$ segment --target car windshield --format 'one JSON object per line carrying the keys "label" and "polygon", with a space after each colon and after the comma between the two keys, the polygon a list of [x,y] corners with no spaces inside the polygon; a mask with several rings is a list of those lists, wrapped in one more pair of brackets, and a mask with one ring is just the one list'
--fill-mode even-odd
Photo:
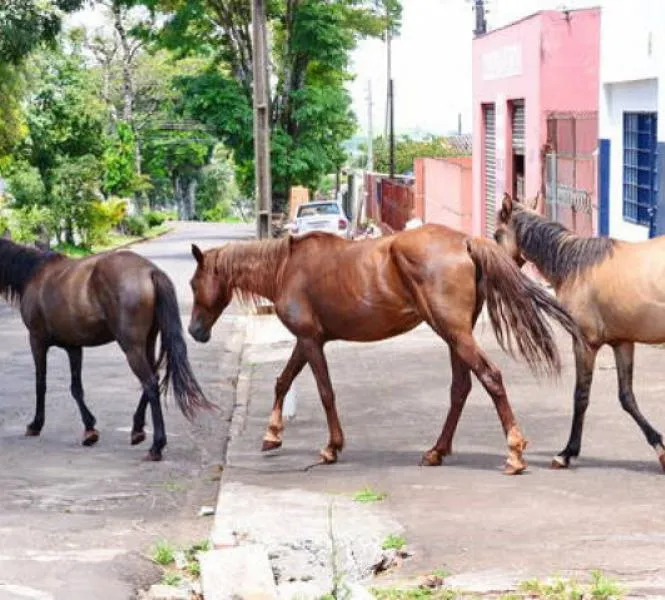
{"label": "car windshield", "polygon": [[299,207],[298,216],[300,218],[321,215],[335,215],[340,213],[339,208],[337,204],[333,203],[325,203],[327,204],[305,205]]}

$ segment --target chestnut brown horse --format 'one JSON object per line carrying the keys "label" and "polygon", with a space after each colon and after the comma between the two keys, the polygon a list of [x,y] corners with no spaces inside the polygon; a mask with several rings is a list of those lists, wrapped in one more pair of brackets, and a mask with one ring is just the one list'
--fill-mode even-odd
{"label": "chestnut brown horse", "polygon": [[665,271],[665,236],[638,243],[623,242],[609,238],[592,238],[577,236],[558,223],[547,220],[536,211],[514,201],[506,193],[497,221],[496,240],[520,266],[526,261],[532,262],[555,289],[557,297],[578,323],[589,344],[584,346],[574,339],[576,378],[574,397],[574,413],[569,441],[566,446],[552,461],[553,468],[566,468],[580,452],[584,418],[588,405],[595,360],[598,351],[605,343],[613,348],[617,370],[619,398],[622,408],[634,419],[657,454],[661,465],[665,470],[665,449],[660,433],[653,428],[638,408],[633,391],[634,346],[636,342],[651,344],[665,342],[665,285],[661,276]]}
{"label": "chestnut brown horse", "polygon": [[515,342],[518,353],[535,369],[557,371],[561,364],[546,315],[556,319],[570,334],[579,335],[574,322],[547,292],[531,282],[493,242],[470,237],[442,226],[430,225],[374,240],[348,241],[327,233],[314,233],[278,240],[232,244],[202,252],[195,246],[191,247],[198,266],[191,281],[194,303],[189,331],[196,341],[208,341],[211,328],[231,299],[235,290],[246,297],[257,296],[271,300],[281,321],[298,338],[292,354],[276,384],[274,406],[263,444],[264,451],[282,446],[282,409],[286,392],[307,362],[313,371],[328,422],[329,440],[321,455],[323,463],[333,463],[345,444],[322,346],[330,340],[377,341],[405,333],[424,321],[449,345],[452,370],[451,403],[442,432],[434,446],[423,455],[422,465],[439,465],[451,449],[453,436],[471,385],[471,370],[477,376],[493,400],[510,447],[505,473],[519,473],[527,467],[522,456],[526,443],[509,404],[500,371],[477,344],[472,330],[486,298],[491,323],[501,345],[510,350]]}
{"label": "chestnut brown horse", "polygon": [[[128,251],[101,254],[81,259],[71,259],[53,252],[45,252],[0,239],[0,294],[11,303],[19,303],[22,319],[29,331],[31,348],[36,369],[36,413],[25,434],[38,437],[44,425],[45,411],[47,351],[52,346],[62,347],[68,354],[71,371],[71,392],[78,406],[85,429],[83,444],[88,446],[98,442],[99,434],[95,428],[96,420],[85,403],[81,377],[82,363],[82,346],[96,346],[117,341],[127,358],[130,367],[141,383],[143,392],[133,419],[130,443],[138,444],[146,438],[144,430],[146,407],[150,404],[154,429],[153,444],[148,454],[148,460],[160,460],[167,441],[160,401],[160,392],[172,387],[177,404],[187,418],[192,418],[196,410],[213,406],[205,399],[189,365],[175,290],[168,276],[147,259]],[[156,336],[161,335],[160,356],[155,356]],[[157,371],[165,363],[165,374],[160,384]]]}

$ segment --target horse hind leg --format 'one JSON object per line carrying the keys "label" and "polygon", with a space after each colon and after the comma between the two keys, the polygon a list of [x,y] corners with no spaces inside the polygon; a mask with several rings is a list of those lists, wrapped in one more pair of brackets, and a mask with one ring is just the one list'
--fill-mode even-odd
{"label": "horse hind leg", "polygon": [[[167,442],[163,417],[161,408],[158,377],[153,364],[148,360],[145,349],[137,345],[125,351],[129,365],[143,386],[143,394],[137,409],[137,414],[140,410],[143,402],[145,406],[150,403],[153,426],[153,444],[148,453],[145,460],[158,461],[162,459],[162,451]],[[145,413],[145,407],[142,412]]]}
{"label": "horse hind leg", "polygon": [[[146,440],[145,429],[146,410],[150,400],[150,395],[145,391],[143,391],[133,417],[133,423],[130,438],[131,445],[137,445]],[[153,329],[150,333],[148,338],[146,356],[147,360],[153,367],[156,373],[157,367],[155,353],[157,330]]]}
{"label": "horse hind leg", "polygon": [[462,412],[467,398],[472,386],[470,368],[451,348],[452,381],[450,391],[450,408],[440,436],[434,446],[423,455],[421,466],[437,466],[442,464],[443,457],[452,453],[452,441]]}
{"label": "horse hind leg", "polygon": [[78,406],[84,426],[84,433],[82,443],[85,446],[93,446],[99,439],[99,433],[95,428],[96,420],[94,416],[88,408],[84,400],[84,392],[82,382],[82,347],[70,347],[66,349],[70,363],[71,379],[70,391]]}
{"label": "horse hind leg", "polygon": [[634,343],[627,342],[613,347],[617,369],[620,402],[623,409],[633,418],[644,434],[648,442],[656,452],[661,466],[665,471],[665,450],[661,434],[653,428],[641,412],[637,404],[633,391],[634,349]]}
{"label": "horse hind leg", "polygon": [[284,427],[282,410],[283,411],[284,400],[294,380],[302,370],[307,361],[302,345],[298,340],[291,355],[282,373],[277,379],[275,386],[275,399],[269,422],[262,443],[262,451],[268,451],[280,448],[282,444],[282,435]]}

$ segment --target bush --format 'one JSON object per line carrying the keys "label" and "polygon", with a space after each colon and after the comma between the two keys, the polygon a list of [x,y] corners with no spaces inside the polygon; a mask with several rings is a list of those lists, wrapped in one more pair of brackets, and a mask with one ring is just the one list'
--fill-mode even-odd
{"label": "bush", "polygon": [[167,219],[168,215],[160,211],[149,210],[144,212],[143,216],[147,224],[150,228],[161,226]]}
{"label": "bush", "polygon": [[43,204],[45,197],[45,186],[38,170],[34,167],[27,165],[21,165],[8,179],[8,190],[14,200],[14,206],[19,207],[30,206],[36,204]]}
{"label": "bush", "polygon": [[147,222],[143,217],[136,215],[126,215],[120,225],[122,230],[127,234],[133,236],[143,236],[146,232],[148,228]]}
{"label": "bush", "polygon": [[14,210],[9,221],[9,228],[11,232],[12,239],[18,243],[31,244],[42,238],[49,239],[53,228],[53,216],[50,210],[45,207],[32,206]]}
{"label": "bush", "polygon": [[227,219],[231,216],[231,208],[226,202],[220,202],[211,208],[202,211],[201,215],[201,219],[204,221],[218,222]]}

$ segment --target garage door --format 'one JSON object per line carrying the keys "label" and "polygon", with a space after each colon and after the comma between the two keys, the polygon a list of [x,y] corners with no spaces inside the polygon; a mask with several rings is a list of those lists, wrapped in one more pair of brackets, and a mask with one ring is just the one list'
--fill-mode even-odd
{"label": "garage door", "polygon": [[512,149],[514,154],[524,155],[525,151],[525,106],[523,101],[514,101],[512,104],[513,108],[512,119]]}
{"label": "garage door", "polygon": [[485,199],[486,221],[486,236],[492,237],[495,229],[496,213],[496,118],[494,105],[488,105],[484,107],[484,123],[485,137],[484,142],[485,168]]}

